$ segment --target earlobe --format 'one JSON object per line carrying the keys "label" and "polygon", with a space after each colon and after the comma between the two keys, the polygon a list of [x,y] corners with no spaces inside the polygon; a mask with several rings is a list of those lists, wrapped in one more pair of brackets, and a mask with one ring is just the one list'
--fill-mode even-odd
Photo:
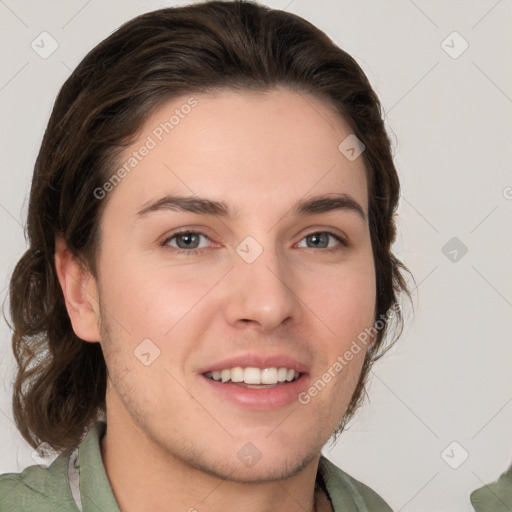
{"label": "earlobe", "polygon": [[74,331],[77,336],[85,341],[96,342],[100,340],[99,317],[99,296],[95,278],[78,260],[61,237],[57,237],[55,249],[55,267],[64,298],[68,314]]}

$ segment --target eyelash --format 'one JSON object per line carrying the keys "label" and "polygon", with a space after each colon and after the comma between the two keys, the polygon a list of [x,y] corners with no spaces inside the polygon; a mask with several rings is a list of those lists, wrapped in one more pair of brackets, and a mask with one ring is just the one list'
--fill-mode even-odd
{"label": "eyelash", "polygon": [[[183,230],[174,233],[161,242],[161,246],[169,250],[175,254],[181,254],[189,256],[194,255],[199,255],[208,248],[186,249],[181,249],[174,247],[168,245],[170,241],[179,236],[187,234],[194,235],[200,235],[210,240],[208,236],[201,232],[190,230]],[[299,242],[311,235],[326,234],[334,238],[340,245],[343,248],[348,246],[347,242],[337,234],[329,231],[312,231],[304,236]],[[337,245],[336,247],[326,248],[319,249],[324,252],[330,252],[341,249]],[[314,249],[313,247],[308,249]]]}

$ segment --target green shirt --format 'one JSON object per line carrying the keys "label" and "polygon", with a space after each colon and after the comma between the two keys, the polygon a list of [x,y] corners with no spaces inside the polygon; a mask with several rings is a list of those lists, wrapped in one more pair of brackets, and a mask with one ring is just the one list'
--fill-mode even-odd
{"label": "green shirt", "polygon": [[499,479],[495,482],[487,485],[474,491],[470,496],[471,502],[476,512],[512,512],[512,464],[507,471],[501,475]]}
{"label": "green shirt", "polygon": [[[111,487],[101,458],[100,441],[105,431],[106,422],[98,422],[87,434],[83,441],[70,457],[61,454],[47,467],[33,465],[27,468],[21,473],[7,473],[0,475],[0,512],[76,512],[80,510],[84,512],[120,512]],[[319,465],[319,475],[322,479],[335,512],[392,512],[391,508],[374,492],[368,487],[351,477],[322,456]]]}

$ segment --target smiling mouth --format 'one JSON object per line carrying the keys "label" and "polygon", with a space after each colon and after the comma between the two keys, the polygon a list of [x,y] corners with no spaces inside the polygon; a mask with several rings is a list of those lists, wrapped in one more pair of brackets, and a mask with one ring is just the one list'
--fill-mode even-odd
{"label": "smiling mouth", "polygon": [[284,385],[297,380],[301,377],[302,373],[290,368],[282,367],[273,367],[261,369],[256,367],[236,367],[232,368],[215,371],[209,371],[203,374],[207,378],[225,384],[232,384],[247,388],[260,389],[270,388]]}

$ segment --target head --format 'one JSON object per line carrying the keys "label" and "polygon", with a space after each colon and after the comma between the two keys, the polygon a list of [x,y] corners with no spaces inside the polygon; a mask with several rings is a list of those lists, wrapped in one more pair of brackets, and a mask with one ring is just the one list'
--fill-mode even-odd
{"label": "head", "polygon": [[[70,451],[97,418],[131,421],[165,451],[211,472],[214,466],[225,476],[233,476],[237,451],[251,441],[264,456],[254,479],[285,473],[310,459],[332,435],[339,434],[361,403],[369,370],[391,343],[391,322],[400,334],[399,295],[407,292],[402,263],[392,254],[399,183],[378,99],[358,64],[319,30],[298,16],[248,2],[212,2],[151,12],[131,20],[94,48],[66,81],[57,97],[35,166],[27,224],[30,245],[13,272],[10,294],[14,352],[19,366],[14,387],[14,417],[21,433],[33,447],[44,441],[59,451]],[[280,357],[284,354],[303,365],[304,385],[293,402],[270,410],[243,407],[217,398],[205,374],[234,356]]]}

